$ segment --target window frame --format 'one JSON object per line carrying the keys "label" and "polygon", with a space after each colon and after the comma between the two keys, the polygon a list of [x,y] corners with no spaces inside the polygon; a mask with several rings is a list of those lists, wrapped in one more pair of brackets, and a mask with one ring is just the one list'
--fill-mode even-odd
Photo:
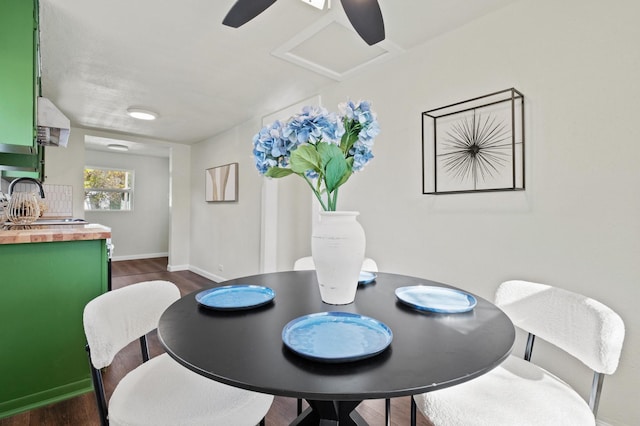
{"label": "window frame", "polygon": [[[129,169],[100,166],[85,165],[83,172],[83,189],[84,195],[83,208],[85,212],[132,212],[134,209],[134,197],[135,175],[135,170]],[[125,189],[113,188],[105,187],[107,188],[92,187],[90,188],[84,187],[84,177],[87,169],[92,170],[98,170],[109,171],[124,172],[128,174],[129,188]],[[113,193],[128,194],[128,202],[129,208],[125,209],[97,209],[87,208],[87,191],[106,193]]]}

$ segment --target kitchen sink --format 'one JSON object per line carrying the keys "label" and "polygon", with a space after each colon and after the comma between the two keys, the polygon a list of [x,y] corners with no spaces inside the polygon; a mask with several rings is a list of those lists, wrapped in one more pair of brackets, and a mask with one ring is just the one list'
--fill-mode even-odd
{"label": "kitchen sink", "polygon": [[[75,225],[88,224],[87,220],[76,218],[64,218],[60,219],[50,218],[41,218],[30,224],[33,225]],[[11,222],[5,222],[5,225],[15,225]]]}
{"label": "kitchen sink", "polygon": [[77,218],[51,219],[53,218],[42,218],[37,220],[32,224],[37,225],[48,225],[81,224],[85,224],[89,223],[86,220]]}

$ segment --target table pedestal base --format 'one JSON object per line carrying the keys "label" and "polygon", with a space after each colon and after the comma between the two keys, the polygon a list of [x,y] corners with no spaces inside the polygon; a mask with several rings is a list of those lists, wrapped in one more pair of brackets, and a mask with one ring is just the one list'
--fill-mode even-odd
{"label": "table pedestal base", "polygon": [[291,426],[368,426],[367,422],[354,410],[362,401],[323,401],[307,400],[310,406],[297,418],[291,424]]}

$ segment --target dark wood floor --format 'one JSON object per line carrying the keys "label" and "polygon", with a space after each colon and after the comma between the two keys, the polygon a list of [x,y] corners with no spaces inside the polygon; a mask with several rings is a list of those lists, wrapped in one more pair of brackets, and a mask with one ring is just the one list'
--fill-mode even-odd
{"label": "dark wood floor", "polygon": [[[0,420],[0,426],[100,426],[93,392],[82,395],[54,404]],[[167,258],[150,259],[112,262],[113,289],[139,282],[150,280],[167,280],[176,284],[183,295],[212,284],[213,282],[189,271],[167,272]],[[140,352],[137,340],[119,353],[110,367],[106,369],[104,376],[105,388],[109,398],[118,381],[126,374],[140,363]],[[276,397],[272,406],[266,417],[267,426],[288,425],[296,416],[296,400],[291,398]],[[370,400],[362,403],[357,409],[364,419],[372,425],[384,425],[384,400]],[[392,399],[392,408],[391,425],[410,425],[410,398],[406,397]],[[152,333],[149,337],[151,357],[164,352],[156,336]],[[418,426],[432,426],[425,418],[418,414]]]}

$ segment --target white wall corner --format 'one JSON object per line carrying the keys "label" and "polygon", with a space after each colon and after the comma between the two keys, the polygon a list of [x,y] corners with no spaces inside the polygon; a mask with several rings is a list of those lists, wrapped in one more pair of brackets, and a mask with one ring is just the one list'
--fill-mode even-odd
{"label": "white wall corner", "polygon": [[192,272],[211,280],[217,283],[222,282],[227,280],[227,278],[214,274],[200,268],[196,267],[192,265],[189,265],[188,269]]}
{"label": "white wall corner", "polygon": [[189,265],[187,264],[183,265],[167,265],[167,271],[169,272],[173,272],[189,270]]}

